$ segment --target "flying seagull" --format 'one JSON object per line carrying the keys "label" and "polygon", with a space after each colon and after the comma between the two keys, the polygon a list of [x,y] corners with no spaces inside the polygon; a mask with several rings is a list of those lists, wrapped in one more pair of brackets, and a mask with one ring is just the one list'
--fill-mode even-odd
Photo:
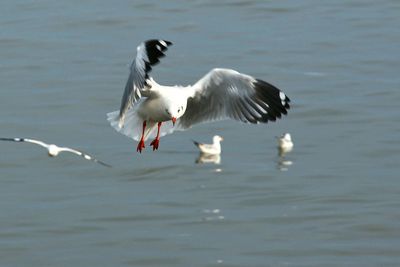
{"label": "flying seagull", "polygon": [[32,139],[24,138],[0,138],[0,141],[24,142],[36,144],[45,148],[48,150],[48,154],[50,157],[54,157],[58,155],[61,152],[70,152],[74,154],[78,155],[84,158],[85,159],[93,161],[107,167],[111,167],[111,165],[110,165],[98,160],[95,158],[89,155],[78,150],[73,149],[66,147],[60,147],[54,144],[47,144],[41,141]]}
{"label": "flying seagull", "polygon": [[221,152],[221,146],[220,142],[224,140],[223,139],[221,136],[215,135],[213,138],[213,144],[205,144],[194,141],[193,142],[199,149],[201,154],[215,155],[219,155]]}
{"label": "flying seagull", "polygon": [[[121,133],[138,141],[137,150],[140,154],[145,146],[144,142],[149,138],[155,138],[150,144],[154,150],[158,149],[160,137],[173,132],[175,130],[184,130],[197,123],[220,120],[229,118],[248,123],[265,123],[281,118],[282,114],[287,114],[290,100],[283,92],[274,86],[264,81],[231,69],[215,68],[194,84],[187,86],[164,86],[157,83],[149,75],[152,68],[164,54],[167,49],[172,43],[168,41],[152,39],[141,43],[137,48],[137,54],[131,65],[130,72],[125,88],[119,111],[109,112],[107,116],[111,126]],[[172,121],[172,125],[166,123],[161,127],[166,121]]]}

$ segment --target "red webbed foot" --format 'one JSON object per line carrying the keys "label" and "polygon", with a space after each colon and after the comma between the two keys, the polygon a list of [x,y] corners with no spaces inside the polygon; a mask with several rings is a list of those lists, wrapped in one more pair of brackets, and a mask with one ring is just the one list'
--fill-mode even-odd
{"label": "red webbed foot", "polygon": [[137,147],[137,152],[141,153],[142,151],[143,148],[144,150],[145,146],[144,141],[144,137],[146,126],[146,121],[147,120],[143,121],[142,134],[142,135]]}
{"label": "red webbed foot", "polygon": [[158,126],[156,138],[152,141],[150,145],[153,146],[153,151],[157,150],[159,146],[160,134],[160,128],[162,124],[162,122],[158,122]]}
{"label": "red webbed foot", "polygon": [[159,140],[161,140],[157,138],[153,140],[150,145],[153,146],[153,151],[157,150],[159,146]]}
{"label": "red webbed foot", "polygon": [[143,148],[144,150],[145,146],[144,141],[142,138],[138,144],[137,148],[137,152],[141,153],[142,151]]}

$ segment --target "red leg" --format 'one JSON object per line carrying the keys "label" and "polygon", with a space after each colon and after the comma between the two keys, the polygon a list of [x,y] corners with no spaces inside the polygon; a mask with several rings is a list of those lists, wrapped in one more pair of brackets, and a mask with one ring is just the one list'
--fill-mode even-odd
{"label": "red leg", "polygon": [[144,134],[146,126],[146,121],[143,121],[143,123],[142,134],[141,139],[138,144],[137,148],[137,152],[141,153],[143,148],[145,148],[144,139]]}
{"label": "red leg", "polygon": [[150,145],[153,146],[153,151],[158,149],[159,145],[160,136],[159,138],[160,132],[160,128],[162,124],[162,122],[158,122],[158,127],[157,134],[156,138],[152,141]]}

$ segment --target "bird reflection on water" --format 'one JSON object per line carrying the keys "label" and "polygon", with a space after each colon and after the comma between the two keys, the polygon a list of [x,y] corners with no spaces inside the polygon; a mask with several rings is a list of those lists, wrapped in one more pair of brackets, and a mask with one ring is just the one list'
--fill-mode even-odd
{"label": "bird reflection on water", "polygon": [[200,153],[197,158],[195,162],[195,163],[199,164],[208,163],[213,163],[219,165],[221,162],[221,156],[218,154],[215,155],[209,154]]}

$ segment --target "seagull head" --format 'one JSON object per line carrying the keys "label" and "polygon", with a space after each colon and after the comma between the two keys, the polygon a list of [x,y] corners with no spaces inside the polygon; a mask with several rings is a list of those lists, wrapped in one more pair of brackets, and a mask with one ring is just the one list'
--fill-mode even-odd
{"label": "seagull head", "polygon": [[213,142],[215,143],[219,142],[218,143],[224,140],[221,136],[217,135],[216,134],[213,138]]}
{"label": "seagull head", "polygon": [[172,122],[174,126],[175,125],[177,118],[175,114],[177,114],[172,111],[175,109],[169,108],[170,109],[166,108],[165,111],[167,115],[168,119],[169,117]]}
{"label": "seagull head", "polygon": [[290,133],[286,133],[282,135],[282,139],[284,139],[286,141],[290,142],[291,141],[291,137]]}
{"label": "seagull head", "polygon": [[167,114],[171,121],[173,121],[172,122],[174,126],[178,118],[180,118],[185,113],[186,107],[186,103],[183,103],[185,104],[170,106],[172,107],[168,108],[165,110]]}
{"label": "seagull head", "polygon": [[285,133],[279,136],[276,136],[276,138],[278,141],[279,142],[291,142],[291,137],[290,133]]}

